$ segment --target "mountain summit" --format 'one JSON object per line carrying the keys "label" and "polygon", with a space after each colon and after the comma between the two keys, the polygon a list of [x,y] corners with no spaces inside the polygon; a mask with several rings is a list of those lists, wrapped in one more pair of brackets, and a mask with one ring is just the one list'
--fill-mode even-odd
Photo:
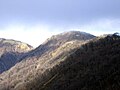
{"label": "mountain summit", "polygon": [[34,54],[36,51],[36,55],[38,51],[40,56],[41,55],[45,53],[46,52],[52,51],[53,50],[59,47],[67,42],[73,41],[77,40],[75,41],[79,40],[77,41],[84,41],[89,40],[95,37],[95,36],[88,33],[77,31],[71,31],[67,32],[61,33],[57,35],[54,35],[50,38],[49,38],[42,44],[34,50]]}

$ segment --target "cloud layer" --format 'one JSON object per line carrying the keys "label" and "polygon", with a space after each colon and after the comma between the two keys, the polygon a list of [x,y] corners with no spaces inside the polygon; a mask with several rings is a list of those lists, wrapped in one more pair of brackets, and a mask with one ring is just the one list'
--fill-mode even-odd
{"label": "cloud layer", "polygon": [[64,24],[69,23],[67,24],[72,23],[82,24],[84,23],[91,22],[91,20],[101,18],[109,18],[113,17],[116,18],[120,18],[120,10],[119,12],[120,4],[120,0],[56,0],[58,1],[54,0],[0,0],[0,22],[3,23],[3,21],[6,25],[6,22],[11,23],[11,19],[13,21],[22,21],[28,23],[28,22],[30,23],[38,21],[41,21],[46,22],[52,24],[52,23],[54,24],[58,23],[59,24],[66,23]]}
{"label": "cloud layer", "polygon": [[99,35],[103,34],[108,33],[120,32],[120,0],[0,0],[0,37],[3,38],[7,38],[19,40],[30,44],[36,47],[37,46],[41,43],[47,38],[54,34],[60,33],[61,32],[73,30],[77,30],[87,32],[95,35]]}
{"label": "cloud layer", "polygon": [[53,35],[63,32],[67,31],[71,31],[74,30],[87,32],[98,36],[103,34],[107,34],[111,33],[120,32],[120,20],[116,19],[117,20],[113,19],[99,19],[101,20],[94,21],[87,24],[80,26],[82,25],[72,25],[57,27],[59,26],[50,26],[46,24],[42,24],[38,23],[33,25],[15,24],[14,23],[10,25],[7,26],[7,27],[0,30],[0,37],[11,39],[19,40],[27,43],[34,46],[34,47],[38,46],[48,38],[52,36]]}

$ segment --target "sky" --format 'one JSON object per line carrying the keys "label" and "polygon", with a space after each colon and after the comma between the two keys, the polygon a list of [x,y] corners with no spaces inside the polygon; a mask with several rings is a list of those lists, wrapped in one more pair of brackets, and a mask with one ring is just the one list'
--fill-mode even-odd
{"label": "sky", "polygon": [[120,0],[0,0],[0,38],[13,39],[28,43],[29,44],[35,47],[39,46],[40,44],[53,35],[63,32],[76,30],[85,32],[98,36],[104,34],[106,34],[118,32],[120,33]]}

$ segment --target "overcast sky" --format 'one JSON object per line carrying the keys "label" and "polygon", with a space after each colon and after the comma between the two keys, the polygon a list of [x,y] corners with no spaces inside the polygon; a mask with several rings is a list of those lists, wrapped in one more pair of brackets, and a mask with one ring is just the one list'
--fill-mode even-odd
{"label": "overcast sky", "polygon": [[6,38],[18,40],[25,42],[34,46],[35,47],[39,45],[49,37],[54,34],[57,34],[65,31],[76,30],[87,32],[95,35],[99,35],[109,33],[120,32],[120,0],[0,0],[0,37],[2,38]]}

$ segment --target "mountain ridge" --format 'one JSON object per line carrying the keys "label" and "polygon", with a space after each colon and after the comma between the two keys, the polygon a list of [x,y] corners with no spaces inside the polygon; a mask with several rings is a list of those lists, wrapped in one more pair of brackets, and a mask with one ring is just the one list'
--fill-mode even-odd
{"label": "mountain ridge", "polygon": [[[54,35],[46,40],[44,41],[46,42],[44,42],[36,48],[29,52],[29,55],[34,56],[34,52],[36,57],[36,55],[41,56],[43,54],[51,52],[53,50],[54,50],[65,43],[71,41],[75,40],[73,39],[83,41],[94,38],[95,36],[84,32],[76,31],[68,31],[70,32],[65,32],[55,35]],[[30,56],[26,56],[24,57],[28,57]],[[75,36],[78,35],[80,36]]]}
{"label": "mountain ridge", "polygon": [[[5,72],[3,72],[0,76],[0,89],[3,90],[55,90],[97,90],[112,90],[111,86],[117,90],[119,90],[119,84],[118,86],[119,81],[119,73],[120,75],[119,64],[120,40],[120,36],[116,35],[117,34],[108,35],[97,37],[90,35],[90,37],[86,39],[78,35],[77,33],[75,34],[72,33],[73,36],[69,36],[70,33],[66,35],[64,32],[63,35],[59,34],[56,41],[56,38],[57,35],[50,38],[41,45],[35,49],[27,53],[28,55],[25,56],[22,60],[9,70]],[[110,74],[115,75],[110,78],[111,79],[106,80],[109,76]],[[114,78],[118,78],[116,83],[114,83],[116,79]],[[42,52],[41,54],[41,49],[46,50]],[[106,73],[108,69],[109,73]],[[116,75],[116,71],[117,73],[118,75]],[[111,81],[114,80],[114,82]],[[106,82],[103,81],[105,80]],[[110,81],[111,83],[108,82]]]}
{"label": "mountain ridge", "polygon": [[[35,49],[29,52],[24,56],[22,57],[24,58],[21,58],[20,62],[16,64],[16,65],[6,72],[5,72],[2,74],[1,75],[2,79],[6,78],[10,80],[11,79],[11,86],[13,83],[13,85],[15,84],[13,79],[11,78],[20,78],[18,79],[25,81],[27,77],[29,77],[30,74],[34,76],[37,72],[42,73],[47,69],[47,68],[52,67],[58,63],[62,61],[61,60],[57,60],[56,62],[57,56],[59,56],[67,50],[66,54],[64,55],[67,55],[67,52],[70,51],[70,50],[80,46],[83,42],[88,40],[94,38],[95,36],[88,34],[86,36],[86,34],[78,33],[78,30],[77,32],[71,33],[65,33],[59,34],[50,38],[41,45]],[[55,53],[56,53],[56,56],[52,54]],[[16,75],[21,77],[15,77],[13,76],[17,76]],[[1,80],[1,86],[3,82]],[[73,43],[69,43],[73,41],[74,41]],[[76,44],[79,42],[81,44]],[[77,33],[77,35],[79,34],[79,36],[76,36]],[[34,74],[31,73],[34,71]],[[49,63],[53,63],[52,65]],[[65,48],[64,49],[64,50],[61,49]],[[21,75],[24,74],[24,76]],[[7,87],[6,84],[5,86]],[[26,82],[22,82],[24,83]],[[67,47],[68,46],[70,47]]]}
{"label": "mountain ridge", "polygon": [[[120,67],[119,69],[120,62],[119,57],[120,59],[120,37],[114,34],[112,35],[107,35],[104,37],[97,37],[96,39],[92,40],[87,43],[82,45],[81,48],[79,48],[76,50],[62,62],[61,63],[50,70],[46,71],[44,76],[38,77],[31,83],[31,81],[27,86],[34,85],[30,87],[34,89],[32,90],[119,90],[120,88],[119,82],[120,78]],[[42,84],[37,84],[40,83]],[[42,79],[43,78],[45,79]],[[35,86],[37,87],[34,87]]]}

